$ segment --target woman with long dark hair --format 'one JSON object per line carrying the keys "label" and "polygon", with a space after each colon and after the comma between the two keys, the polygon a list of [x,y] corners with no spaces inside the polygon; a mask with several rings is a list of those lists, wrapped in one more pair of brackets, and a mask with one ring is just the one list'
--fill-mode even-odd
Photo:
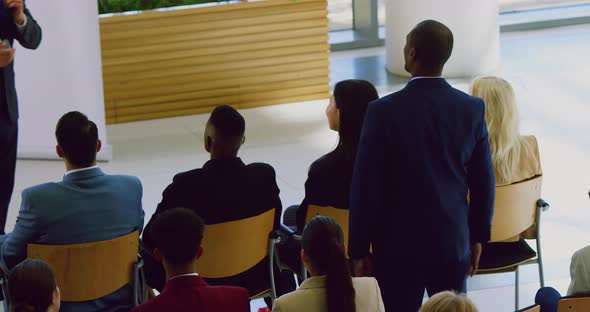
{"label": "woman with long dark hair", "polygon": [[370,277],[352,278],[344,251],[343,232],[333,219],[323,216],[316,216],[306,225],[303,231],[301,259],[312,276],[304,281],[298,290],[282,296],[275,301],[273,307],[273,312],[297,311],[316,312],[382,312],[384,308],[379,287],[375,278]]}
{"label": "woman with long dark hair", "polygon": [[60,308],[60,293],[51,267],[45,261],[34,259],[27,259],[22,262],[13,268],[10,273],[8,279],[8,296],[12,312],[58,312]]}
{"label": "woman with long dark hair", "polygon": [[338,82],[335,86],[326,112],[329,128],[339,133],[339,142],[334,150],[315,161],[310,167],[307,180],[305,184],[305,198],[301,204],[285,211],[284,223],[289,226],[296,226],[299,232],[304,227],[308,204],[323,206],[329,206],[342,209],[348,209],[348,200],[352,175],[357,149],[365,114],[369,103],[379,98],[375,88],[369,81],[352,79]]}

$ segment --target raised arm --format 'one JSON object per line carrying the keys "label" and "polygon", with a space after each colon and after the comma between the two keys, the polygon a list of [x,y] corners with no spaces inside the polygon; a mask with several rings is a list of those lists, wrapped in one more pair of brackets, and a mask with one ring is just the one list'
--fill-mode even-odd
{"label": "raised arm", "polygon": [[16,38],[19,43],[24,47],[30,49],[36,49],[40,45],[42,38],[42,32],[41,28],[36,21],[32,16],[28,9],[25,9],[25,14],[27,18],[26,24],[21,29],[20,27]]}

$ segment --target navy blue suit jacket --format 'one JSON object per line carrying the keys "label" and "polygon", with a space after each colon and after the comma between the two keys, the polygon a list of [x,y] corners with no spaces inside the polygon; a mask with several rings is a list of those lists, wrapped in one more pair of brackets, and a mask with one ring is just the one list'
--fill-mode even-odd
{"label": "navy blue suit jacket", "polygon": [[[483,101],[453,88],[442,78],[412,80],[404,89],[371,103],[366,114],[353,176],[350,204],[350,231],[349,251],[351,258],[358,259],[368,255],[371,243],[376,262],[404,259],[413,262],[418,259],[445,264],[464,260],[470,253],[470,243],[489,241],[495,191],[495,181],[486,125],[484,118],[485,111]],[[468,204],[468,191],[471,199]]]}

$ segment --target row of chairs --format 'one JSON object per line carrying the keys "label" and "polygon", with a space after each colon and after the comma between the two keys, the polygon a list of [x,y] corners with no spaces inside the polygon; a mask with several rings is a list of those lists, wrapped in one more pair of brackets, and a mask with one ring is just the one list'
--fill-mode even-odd
{"label": "row of chairs", "polygon": [[[541,214],[549,209],[549,204],[541,198],[542,175],[532,179],[509,185],[496,187],[496,193],[494,215],[492,223],[491,243],[504,243],[517,242],[522,239],[531,240],[535,243],[536,251],[531,248],[527,242],[524,248],[520,245],[515,245],[515,250],[508,250],[509,257],[494,260],[482,258],[480,269],[475,273],[480,274],[493,274],[511,272],[515,272],[515,310],[519,310],[519,267],[524,265],[537,264],[538,268],[540,285],[544,288],[543,258],[541,248]],[[345,248],[347,249],[348,235],[348,210],[331,207],[325,207],[309,205],[306,217],[306,222],[317,215],[331,216],[342,228],[344,233]],[[306,271],[302,267],[302,276],[306,277]],[[520,256],[514,257],[517,253],[524,254]]]}
{"label": "row of chairs", "polygon": [[[147,300],[147,289],[143,272],[143,263],[137,252],[139,248],[138,231],[109,241],[70,245],[42,245],[32,244],[28,246],[28,257],[45,260],[52,266],[64,301],[86,301],[102,297],[113,292],[129,282],[135,287],[134,306]],[[205,252],[198,262],[200,276],[207,278],[220,278],[233,276],[246,271],[268,256],[269,262],[268,289],[250,299],[266,297],[276,299],[276,292],[273,267],[281,265],[276,252],[276,246],[282,238],[273,232],[275,210],[273,209],[256,216],[240,220],[206,226],[203,244]],[[541,199],[542,176],[527,181],[497,188],[495,211],[492,226],[492,242],[503,242],[518,241],[521,237],[536,241],[536,254],[518,263],[505,262],[496,267],[482,267],[477,274],[515,272],[516,277],[515,298],[515,310],[518,310],[518,266],[536,263],[539,268],[539,277],[542,288],[544,284],[540,229],[542,212],[550,206]],[[306,217],[307,221],[317,215],[331,216],[342,228],[345,236],[345,242],[348,242],[348,210],[310,205]],[[6,299],[5,280],[0,279]],[[302,267],[302,276],[306,277],[306,271]],[[8,312],[7,300],[4,306]]]}

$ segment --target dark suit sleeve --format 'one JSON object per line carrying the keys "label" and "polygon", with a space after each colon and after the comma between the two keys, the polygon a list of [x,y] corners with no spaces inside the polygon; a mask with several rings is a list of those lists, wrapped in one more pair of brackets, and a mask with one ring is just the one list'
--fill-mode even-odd
{"label": "dark suit sleeve", "polygon": [[302,202],[297,210],[296,217],[296,223],[298,230],[300,233],[303,231],[305,224],[305,220],[309,203],[310,205],[310,197],[313,198],[314,191],[318,189],[319,185],[317,185],[317,180],[314,173],[315,168],[315,164],[312,164],[309,170],[308,177],[305,183],[305,196]]}
{"label": "dark suit sleeve", "polygon": [[22,46],[28,49],[36,49],[40,45],[42,38],[42,32],[41,28],[38,24],[34,19],[28,9],[25,9],[25,14],[27,17],[27,22],[23,30],[16,30],[15,38]]}
{"label": "dark suit sleeve", "polygon": [[491,231],[491,226],[493,213],[495,193],[495,181],[494,170],[491,155],[487,128],[484,117],[485,109],[483,102],[480,100],[481,110],[478,122],[476,137],[476,144],[470,160],[466,167],[470,194],[469,215],[470,238],[472,243],[484,243],[490,241]]}
{"label": "dark suit sleeve", "polygon": [[174,178],[172,183],[164,190],[161,201],[158,205],[156,210],[145,227],[142,238],[144,244],[153,249],[153,240],[151,236],[150,229],[152,223],[158,215],[170,209],[178,207],[179,202],[180,200],[181,192],[178,186],[179,175],[174,177]]}
{"label": "dark suit sleeve", "polygon": [[279,194],[280,194],[280,190],[276,182],[276,174],[274,169],[269,165],[269,169],[271,178],[269,179],[270,183],[269,187],[272,204],[271,208],[275,208],[275,222],[274,229],[279,229],[280,228],[282,212],[282,203]]}
{"label": "dark suit sleeve", "polygon": [[351,189],[349,226],[349,254],[351,259],[360,259],[370,253],[370,246],[374,239],[375,227],[377,212],[382,204],[383,185],[382,180],[385,163],[384,136],[386,135],[384,131],[382,122],[379,118],[379,106],[375,103],[371,103],[367,111],[364,122],[360,140],[354,169]]}

